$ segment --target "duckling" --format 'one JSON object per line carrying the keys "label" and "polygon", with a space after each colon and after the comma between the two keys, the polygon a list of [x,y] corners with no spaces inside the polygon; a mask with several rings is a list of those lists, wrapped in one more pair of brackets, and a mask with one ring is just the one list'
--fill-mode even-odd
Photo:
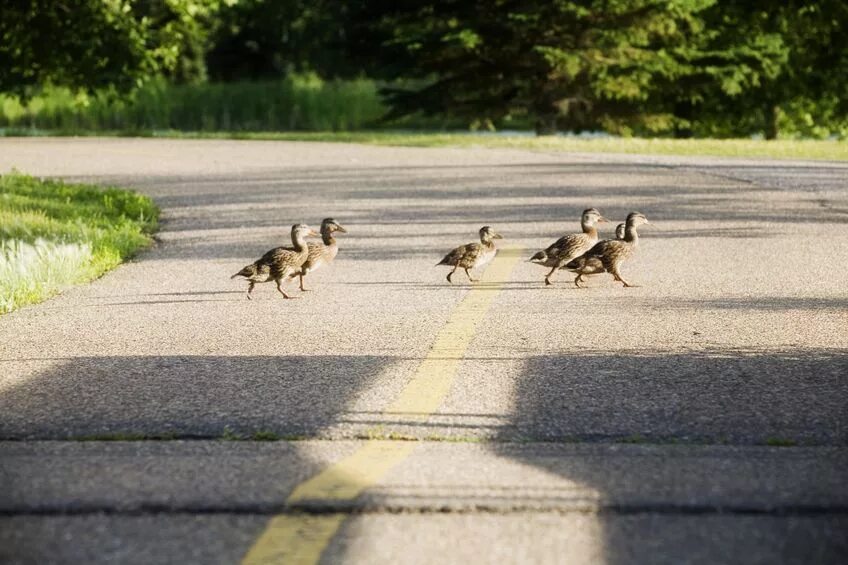
{"label": "duckling", "polygon": [[598,241],[598,232],[595,224],[607,221],[596,208],[588,208],[582,213],[581,220],[582,233],[571,234],[562,237],[552,244],[546,250],[537,252],[529,261],[550,268],[550,272],[545,277],[545,285],[552,285],[551,276],[566,263],[586,252]]}
{"label": "duckling", "polygon": [[584,275],[608,272],[613,275],[614,279],[627,287],[632,286],[621,277],[619,270],[620,265],[634,253],[638,245],[637,226],[650,223],[647,218],[639,212],[633,212],[628,215],[625,225],[625,232],[623,240],[604,240],[597,243],[588,251],[579,257],[565,264],[563,268],[577,273],[574,283],[578,286]]}
{"label": "duckling", "polygon": [[625,238],[625,232],[626,224],[624,223],[620,223],[616,228],[615,235],[615,239],[618,240],[624,240]]}
{"label": "duckling", "polygon": [[307,260],[309,256],[309,249],[304,238],[311,236],[318,236],[319,234],[304,224],[294,224],[291,230],[292,247],[277,247],[266,252],[260,259],[245,267],[230,278],[244,277],[250,282],[247,291],[247,298],[251,299],[251,293],[256,283],[275,281],[278,291],[287,299],[293,298],[282,289],[282,284],[286,279],[293,278],[301,272],[301,267]]}
{"label": "duckling", "polygon": [[504,239],[500,234],[496,233],[490,226],[483,226],[479,231],[480,243],[469,243],[456,248],[449,252],[437,265],[446,265],[455,267],[446,277],[448,282],[452,284],[451,277],[458,268],[463,268],[471,282],[478,282],[469,274],[469,269],[484,266],[493,260],[497,252],[493,239]]}
{"label": "duckling", "polygon": [[307,274],[320,268],[320,267],[333,261],[338,252],[338,246],[333,234],[335,232],[347,233],[346,229],[339,224],[332,218],[327,218],[322,221],[320,231],[322,239],[322,243],[308,243],[308,247],[309,251],[308,258],[301,268],[300,277],[300,287],[301,291],[309,291],[304,286],[304,279]]}

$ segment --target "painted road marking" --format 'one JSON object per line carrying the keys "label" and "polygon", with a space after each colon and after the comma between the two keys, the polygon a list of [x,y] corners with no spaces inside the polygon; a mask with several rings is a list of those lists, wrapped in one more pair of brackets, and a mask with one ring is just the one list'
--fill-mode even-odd
{"label": "painted road marking", "polygon": [[[522,255],[523,248],[503,248],[482,276],[482,284],[472,288],[454,309],[445,325],[439,332],[429,352],[397,399],[385,410],[384,414],[407,413],[410,421],[419,421],[427,418],[439,407],[449,392],[459,366],[475,334],[477,326],[484,318],[494,299]],[[354,452],[296,487],[285,501],[291,505],[312,501],[348,501],[356,498],[412,453],[417,442],[403,441],[370,440]],[[273,517],[243,559],[243,565],[279,563],[294,564],[312,564],[318,562],[322,553],[341,526],[348,515],[338,514],[286,514]]]}

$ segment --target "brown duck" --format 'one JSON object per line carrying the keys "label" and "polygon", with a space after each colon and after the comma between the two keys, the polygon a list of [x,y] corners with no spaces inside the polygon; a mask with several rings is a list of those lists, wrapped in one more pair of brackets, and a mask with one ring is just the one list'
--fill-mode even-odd
{"label": "brown duck", "polygon": [[452,266],[453,270],[446,277],[448,282],[452,284],[452,276],[458,268],[462,268],[471,282],[478,282],[470,276],[469,269],[484,266],[493,260],[497,252],[494,239],[503,239],[501,235],[497,233],[489,226],[484,226],[479,231],[480,243],[469,243],[451,250],[436,266],[443,265]]}
{"label": "brown duck", "polygon": [[250,282],[247,291],[247,298],[251,299],[251,293],[255,284],[274,281],[279,292],[287,299],[292,298],[282,289],[282,283],[300,274],[302,265],[308,260],[309,251],[305,238],[309,236],[318,236],[319,234],[304,224],[297,224],[292,226],[291,233],[293,247],[277,247],[266,252],[260,259],[245,267],[230,278],[244,277]]}
{"label": "brown duck", "polygon": [[339,224],[332,218],[327,218],[322,221],[320,232],[322,239],[322,243],[308,242],[308,258],[301,268],[300,279],[300,287],[301,291],[308,291],[304,286],[304,279],[308,274],[333,261],[338,252],[337,240],[332,235],[336,232],[347,233],[346,229]]}
{"label": "brown duck", "polygon": [[632,286],[622,278],[619,270],[622,263],[634,254],[638,245],[637,227],[644,224],[649,224],[647,218],[639,212],[633,212],[628,215],[625,225],[624,240],[604,240],[599,242],[584,254],[566,264],[563,268],[578,273],[574,283],[578,286],[583,277],[581,276],[606,272],[612,274],[615,280],[622,283],[626,287]]}
{"label": "brown duck", "polygon": [[544,250],[538,252],[530,258],[530,262],[551,268],[544,280],[546,285],[552,285],[551,278],[555,271],[562,268],[568,262],[589,250],[598,240],[598,232],[595,224],[607,221],[596,208],[590,208],[583,211],[581,218],[582,233],[577,233],[563,236]]}

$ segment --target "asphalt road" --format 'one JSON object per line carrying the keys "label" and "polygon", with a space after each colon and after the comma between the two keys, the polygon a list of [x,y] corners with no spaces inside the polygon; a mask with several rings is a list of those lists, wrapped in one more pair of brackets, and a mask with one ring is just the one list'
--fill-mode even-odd
{"label": "asphalt road", "polygon": [[[323,562],[754,563],[844,563],[848,549],[848,163],[545,153],[512,150],[395,148],[313,143],[109,139],[0,139],[0,169],[131,187],[152,195],[163,209],[157,246],[99,280],[0,319],[0,527],[0,562],[232,563],[260,540],[272,516],[342,515],[343,523],[320,547]],[[623,289],[608,276],[590,277],[589,289],[574,289],[565,273],[554,287],[543,287],[544,268],[519,260],[502,280],[449,286],[435,264],[449,248],[473,240],[480,225],[489,224],[506,237],[502,261],[526,258],[561,235],[579,230],[579,212],[590,205],[618,222],[631,210],[642,211],[658,228],[642,230],[639,253],[623,270],[635,288]],[[329,215],[345,226],[336,263],[310,277],[312,292],[284,301],[271,285],[258,285],[251,302],[230,275],[271,247],[286,243],[291,223],[317,224]],[[315,498],[292,504],[297,486],[345,462],[377,439],[409,450],[347,498]],[[447,384],[434,409],[398,410],[397,399],[438,377]],[[444,335],[464,343],[449,373],[420,368],[438,360]],[[257,435],[285,440],[267,443],[229,440]],[[468,299],[486,295],[485,308]]]}

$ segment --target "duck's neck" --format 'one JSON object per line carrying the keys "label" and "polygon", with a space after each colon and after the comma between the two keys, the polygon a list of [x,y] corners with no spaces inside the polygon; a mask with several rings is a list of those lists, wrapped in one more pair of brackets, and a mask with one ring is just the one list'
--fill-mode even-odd
{"label": "duck's neck", "polygon": [[638,243],[638,235],[637,230],[635,225],[627,224],[625,228],[625,232],[624,241],[634,244],[634,245]]}
{"label": "duck's neck", "polygon": [[327,246],[335,245],[336,241],[333,236],[332,231],[328,229],[324,229],[321,233],[323,243]]}
{"label": "duck's neck", "polygon": [[308,248],[307,247],[305,237],[301,234],[293,234],[292,236],[293,246],[296,251],[301,252]]}
{"label": "duck's neck", "polygon": [[492,238],[488,237],[481,237],[481,242],[483,246],[489,249],[495,248],[494,240]]}
{"label": "duck's neck", "polygon": [[597,227],[594,223],[590,222],[583,221],[581,224],[583,233],[588,235],[591,239],[597,239],[598,235]]}

